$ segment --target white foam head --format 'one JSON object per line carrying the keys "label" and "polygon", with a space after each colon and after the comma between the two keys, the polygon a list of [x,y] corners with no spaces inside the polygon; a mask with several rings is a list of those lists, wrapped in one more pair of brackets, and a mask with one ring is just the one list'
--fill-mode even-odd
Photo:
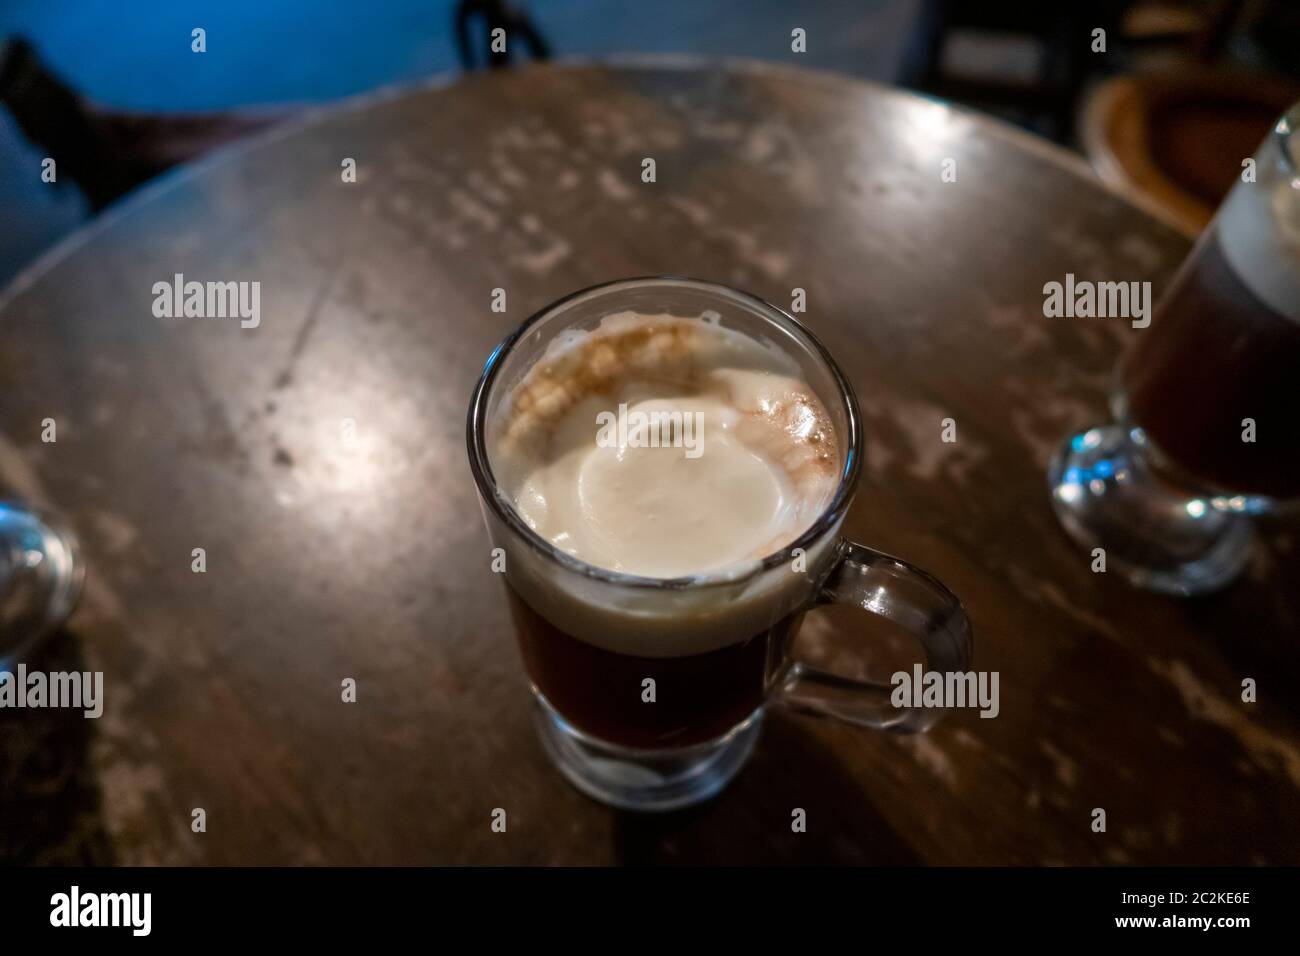
{"label": "white foam head", "polygon": [[511,394],[511,414],[494,450],[493,465],[502,486],[527,524],[557,547],[591,565],[635,575],[668,578],[705,573],[771,554],[810,526],[832,496],[838,476],[838,449],[827,412],[788,356],[712,320],[628,313],[609,315],[595,329],[554,341]]}
{"label": "white foam head", "polygon": [[[824,403],[801,375],[798,362],[774,346],[724,326],[711,313],[696,318],[621,312],[605,316],[594,328],[562,331],[497,402],[488,450],[496,481],[526,524],[555,547],[592,566],[624,574],[663,579],[702,575],[743,580],[768,556],[797,540],[828,507],[841,481],[842,445]],[[614,602],[593,583],[561,579],[525,555],[528,566],[510,578],[536,610],[565,631],[610,649],[647,656],[671,656],[705,651],[755,634],[807,599],[809,580],[790,571],[749,584],[726,602],[684,590],[672,597],[647,595],[639,608],[626,594]],[[817,542],[812,568],[830,543]]]}
{"label": "white foam head", "polygon": [[1287,120],[1271,133],[1259,151],[1256,181],[1249,182],[1238,180],[1215,218],[1215,236],[1225,257],[1248,288],[1275,311],[1293,321],[1300,322],[1300,174],[1294,163],[1294,142],[1298,137]]}

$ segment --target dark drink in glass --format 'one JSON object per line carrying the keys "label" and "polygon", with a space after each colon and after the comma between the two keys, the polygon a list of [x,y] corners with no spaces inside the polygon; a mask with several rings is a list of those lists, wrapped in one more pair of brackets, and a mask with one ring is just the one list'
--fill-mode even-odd
{"label": "dark drink in glass", "polygon": [[[525,668],[534,687],[578,732],[627,748],[646,750],[691,746],[713,739],[750,717],[761,707],[772,686],[784,676],[802,612],[788,615],[754,636],[711,651],[674,656],[644,657],[605,649],[564,632],[537,613],[506,585]],[[646,679],[655,681],[655,706],[641,705]]]}
{"label": "dark drink in glass", "polygon": [[1050,479],[1056,512],[1067,530],[1082,543],[1104,549],[1109,563],[1140,585],[1175,594],[1201,593],[1229,583],[1247,562],[1253,537],[1249,515],[1277,510],[1300,497],[1300,193],[1300,176],[1294,161],[1296,108],[1279,122],[1254,159],[1253,177],[1247,169],[1159,302],[1149,327],[1134,331],[1137,340],[1123,362],[1115,399],[1116,425],[1091,429],[1068,439],[1052,464]]}

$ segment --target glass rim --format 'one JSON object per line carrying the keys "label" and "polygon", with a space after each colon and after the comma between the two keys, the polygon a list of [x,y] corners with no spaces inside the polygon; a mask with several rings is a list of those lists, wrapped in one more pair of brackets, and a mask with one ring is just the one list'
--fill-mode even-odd
{"label": "glass rim", "polygon": [[1281,117],[1270,131],[1270,135],[1277,143],[1283,166],[1288,176],[1292,177],[1292,186],[1300,189],[1300,184],[1295,181],[1300,172],[1293,154],[1291,141],[1300,125],[1300,101],[1296,101]]}
{"label": "glass rim", "polygon": [[[467,445],[471,469],[481,499],[512,532],[535,551],[567,569],[591,579],[626,587],[660,589],[700,588],[741,583],[792,560],[796,549],[806,552],[835,527],[848,508],[862,464],[864,446],[858,402],[850,384],[826,348],[805,325],[788,312],[751,293],[711,281],[676,275],[651,275],[613,280],[582,288],[551,303],[531,315],[492,350],[472,393],[467,420]],[[527,524],[497,483],[490,464],[486,442],[488,399],[504,360],[534,327],[582,297],[653,284],[687,287],[704,292],[719,293],[738,300],[791,334],[823,364],[834,382],[845,411],[847,429],[846,454],[840,470],[840,479],[830,501],[810,526],[793,541],[758,561],[738,563],[700,574],[658,579],[595,566],[559,549]]]}

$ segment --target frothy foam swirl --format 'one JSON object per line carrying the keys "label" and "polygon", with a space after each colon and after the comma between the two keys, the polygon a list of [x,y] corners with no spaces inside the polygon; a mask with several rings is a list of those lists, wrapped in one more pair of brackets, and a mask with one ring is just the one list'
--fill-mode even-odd
{"label": "frothy foam swirl", "polygon": [[[827,410],[788,355],[705,317],[691,318],[623,312],[605,317],[596,329],[566,333],[557,338],[502,401],[491,466],[524,521],[557,547],[594,566],[656,578],[697,574],[760,558],[792,542],[815,521],[833,496],[840,470],[838,442]],[[660,431],[637,427],[647,422],[663,424]]]}

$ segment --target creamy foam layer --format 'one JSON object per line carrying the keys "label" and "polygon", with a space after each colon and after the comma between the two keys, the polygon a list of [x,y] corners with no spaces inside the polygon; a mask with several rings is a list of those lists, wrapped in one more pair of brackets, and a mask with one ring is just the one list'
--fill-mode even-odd
{"label": "creamy foam layer", "polygon": [[1218,214],[1215,225],[1220,248],[1234,270],[1251,291],[1278,313],[1300,323],[1300,188],[1294,175],[1286,169],[1290,162],[1280,155],[1280,148],[1271,134],[1260,154],[1261,176],[1259,182],[1236,182]]}
{"label": "creamy foam layer", "polygon": [[841,468],[838,444],[828,413],[791,358],[771,346],[719,325],[714,316],[691,318],[623,312],[605,317],[596,329],[568,333],[556,339],[504,399],[493,456],[493,471],[523,520],[555,546],[594,566],[642,576],[667,578],[713,572],[760,559],[793,541],[815,521],[833,497]]}

